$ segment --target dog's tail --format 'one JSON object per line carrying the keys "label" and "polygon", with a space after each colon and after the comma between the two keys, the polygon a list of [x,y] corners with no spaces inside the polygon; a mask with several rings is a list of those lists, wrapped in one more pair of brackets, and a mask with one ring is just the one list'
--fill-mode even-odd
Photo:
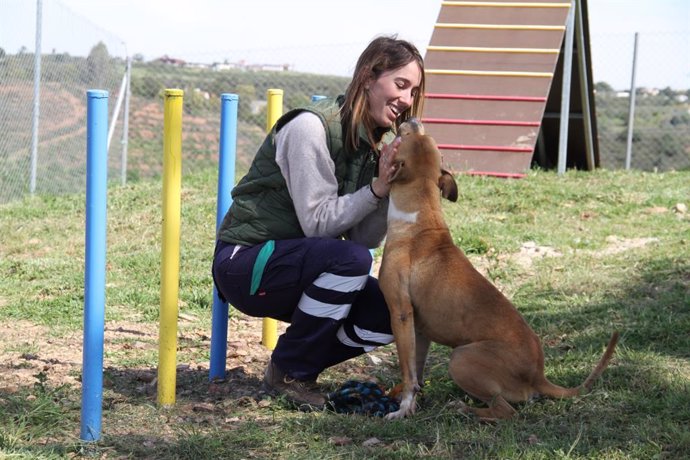
{"label": "dog's tail", "polygon": [[543,382],[535,388],[540,394],[554,398],[562,398],[571,397],[590,392],[595,382],[602,374],[609,364],[614,352],[619,339],[619,335],[618,331],[614,331],[611,337],[604,353],[595,367],[590,374],[580,386],[572,388],[566,388],[553,384],[544,377]]}

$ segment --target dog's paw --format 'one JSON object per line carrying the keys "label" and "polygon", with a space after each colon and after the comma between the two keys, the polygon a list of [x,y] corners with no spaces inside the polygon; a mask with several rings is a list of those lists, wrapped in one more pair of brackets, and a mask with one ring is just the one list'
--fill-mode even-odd
{"label": "dog's paw", "polygon": [[455,400],[448,403],[447,406],[450,409],[454,411],[458,414],[464,416],[468,418],[474,418],[474,413],[472,408],[464,402],[459,400]]}
{"label": "dog's paw", "polygon": [[469,410],[469,406],[466,403],[459,399],[455,399],[455,400],[450,401],[447,403],[447,407],[459,411],[465,411]]}
{"label": "dog's paw", "polygon": [[415,411],[416,407],[414,396],[405,396],[400,404],[399,410],[389,413],[384,417],[388,420],[392,420],[404,418],[413,415]]}
{"label": "dog's paw", "polygon": [[400,418],[404,418],[405,416],[403,413],[402,415],[400,410],[397,411],[393,412],[392,412],[385,415],[385,419],[388,420],[395,420]]}
{"label": "dog's paw", "polygon": [[407,410],[407,411],[400,409],[400,410],[393,412],[390,413],[385,416],[385,419],[389,420],[393,420],[400,419],[407,417],[409,415],[413,415],[414,411]]}

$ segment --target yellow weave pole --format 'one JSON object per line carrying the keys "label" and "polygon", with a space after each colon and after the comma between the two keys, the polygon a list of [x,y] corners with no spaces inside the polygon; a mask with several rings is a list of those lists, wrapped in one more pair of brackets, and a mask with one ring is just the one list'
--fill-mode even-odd
{"label": "yellow weave pole", "polygon": [[[273,126],[282,114],[283,100],[283,90],[279,89],[267,89],[267,115],[266,132],[269,133]],[[270,350],[274,349],[277,343],[277,320],[270,318],[263,318],[262,331],[262,344]]]}
{"label": "yellow weave pole", "polygon": [[158,404],[166,406],[175,404],[178,300],[179,286],[180,240],[181,165],[183,91],[179,89],[166,89],[164,103],[163,177],[163,187],[162,198],[163,210],[160,309],[158,385]]}

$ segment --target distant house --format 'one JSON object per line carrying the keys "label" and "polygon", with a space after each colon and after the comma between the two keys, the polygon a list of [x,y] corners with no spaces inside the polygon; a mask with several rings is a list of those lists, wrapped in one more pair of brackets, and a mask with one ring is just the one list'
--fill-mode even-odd
{"label": "distant house", "polygon": [[212,70],[217,71],[228,70],[237,69],[241,69],[243,64],[239,63],[232,63],[225,61],[227,62],[221,63],[213,63],[211,66]]}
{"label": "distant house", "polygon": [[168,55],[165,55],[153,61],[155,62],[168,65],[172,65],[182,67],[186,66],[187,62],[181,59],[169,57]]}
{"label": "distant house", "polygon": [[237,62],[230,62],[226,61],[222,63],[215,63],[211,65],[211,68],[216,71],[229,70],[233,69],[247,71],[289,71],[291,65],[287,64],[255,64],[247,63],[244,59]]}
{"label": "distant house", "polygon": [[289,64],[251,64],[244,67],[250,71],[289,71]]}
{"label": "distant house", "polygon": [[204,69],[208,69],[212,66],[210,64],[194,62],[188,62],[190,63],[186,63],[186,67],[191,68]]}
{"label": "distant house", "polygon": [[657,96],[660,94],[660,90],[656,88],[641,87],[637,89],[637,94],[641,95],[644,97],[652,97]]}

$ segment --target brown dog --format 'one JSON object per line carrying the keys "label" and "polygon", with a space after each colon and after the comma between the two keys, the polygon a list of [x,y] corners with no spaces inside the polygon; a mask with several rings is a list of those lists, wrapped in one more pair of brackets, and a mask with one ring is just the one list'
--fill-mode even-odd
{"label": "brown dog", "polygon": [[508,403],[524,401],[538,395],[561,398],[574,396],[588,391],[607,366],[614,352],[619,334],[614,331],[605,352],[596,367],[580,387],[566,388],[550,383],[544,375],[544,354],[539,339],[508,299],[473,267],[461,250],[455,246],[443,217],[440,196],[457,201],[457,186],[452,176],[441,168],[441,156],[433,139],[424,135],[422,124],[412,120],[400,127],[402,141],[395,161],[397,170],[392,178],[388,218],[388,230],[379,277],[380,285],[389,308],[402,376],[402,398],[399,410],[388,415],[388,419],[402,418],[415,412],[415,397],[423,380],[423,368],[431,341],[453,347],[449,368],[451,377],[467,394],[486,403],[487,408],[476,408],[463,405],[463,410],[473,413],[483,420],[494,420],[512,417],[517,411]]}

